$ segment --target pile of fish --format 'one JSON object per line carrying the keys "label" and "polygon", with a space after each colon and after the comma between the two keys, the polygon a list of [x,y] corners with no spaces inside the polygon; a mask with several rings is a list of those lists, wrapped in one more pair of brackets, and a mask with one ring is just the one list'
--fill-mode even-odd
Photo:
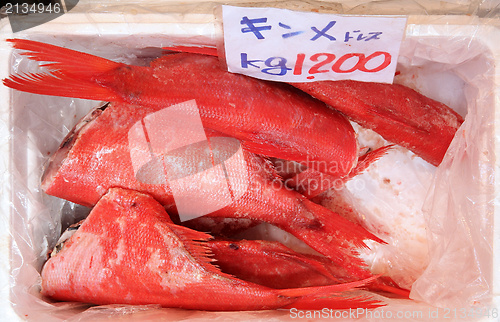
{"label": "pile of fish", "polygon": [[[255,310],[297,308],[376,308],[384,303],[352,291],[362,289],[407,297],[410,291],[399,288],[389,277],[373,275],[359,256],[359,249],[368,247],[366,241],[385,243],[362,226],[310,200],[328,188],[294,186],[293,182],[314,178],[335,182],[346,182],[381,157],[391,146],[363,153],[349,119],[375,131],[391,142],[409,149],[433,165],[438,166],[463,119],[451,109],[404,86],[346,81],[328,81],[287,84],[270,82],[230,73],[222,68],[217,57],[187,52],[169,53],[155,60],[148,66],[132,66],[64,48],[24,39],[8,40],[28,58],[41,62],[48,72],[12,75],[2,81],[7,87],[31,93],[106,101],[83,118],[66,137],[42,176],[42,188],[47,194],[93,208],[87,218],[55,248],[42,270],[42,294],[56,300],[103,304],[159,304],[166,307],[206,310]],[[277,242],[230,239],[230,233],[261,222],[270,223],[293,235],[316,251],[316,255],[299,253]],[[272,160],[290,160],[302,166],[286,187]],[[194,122],[182,122],[194,116],[200,120],[201,133]],[[226,233],[219,236],[220,225]],[[208,195],[211,202],[200,200]]]}

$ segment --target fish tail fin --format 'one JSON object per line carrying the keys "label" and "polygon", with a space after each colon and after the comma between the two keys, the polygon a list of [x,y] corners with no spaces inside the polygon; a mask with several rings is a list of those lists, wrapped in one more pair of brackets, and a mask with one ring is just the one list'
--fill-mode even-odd
{"label": "fish tail fin", "polygon": [[368,248],[365,240],[372,240],[379,243],[386,243],[360,225],[352,222],[336,213],[307,199],[303,199],[297,213],[300,216],[286,229],[291,233],[308,244],[311,247],[331,260],[336,264],[342,267],[354,277],[361,278],[365,278],[372,275],[366,268],[366,263],[359,256],[358,249]]}
{"label": "fish tail fin", "polygon": [[297,300],[283,308],[310,309],[321,309],[325,308],[336,309],[361,308],[365,308],[370,309],[386,305],[378,300],[371,299],[369,296],[363,296],[351,297],[347,296],[346,292],[355,290],[365,286],[376,280],[380,276],[373,276],[362,280],[339,284],[315,287],[310,287],[290,289],[279,290],[278,294],[282,296],[293,297],[297,297]]}
{"label": "fish tail fin", "polygon": [[293,297],[320,296],[335,294],[338,294],[347,291],[363,287],[379,278],[379,275],[373,275],[373,276],[360,280],[338,284],[311,287],[295,288],[276,290],[277,293],[282,296]]}
{"label": "fish tail fin", "polygon": [[49,44],[25,39],[8,39],[7,41],[13,43],[13,48],[23,50],[22,55],[26,56],[35,61],[46,62],[42,65],[52,70],[63,70],[67,73],[88,78],[103,73],[107,72],[123,65],[119,63],[103,58],[86,53],[73,50]]}
{"label": "fish tail fin", "polygon": [[120,63],[115,62],[99,57],[85,53],[61,47],[25,39],[9,39],[15,49],[22,50],[21,55],[26,56],[31,59],[37,61],[44,62],[41,66],[45,67],[51,73],[33,73],[16,75],[12,75],[8,78],[3,80],[3,84],[8,87],[18,90],[37,94],[103,100],[116,100],[117,96],[113,91],[105,87],[94,80],[98,75],[102,75],[124,65]]}
{"label": "fish tail fin", "polygon": [[370,284],[368,289],[374,291],[380,291],[394,294],[399,296],[403,298],[409,298],[410,292],[409,290],[402,288],[389,277],[387,276],[381,276],[379,279]]}
{"label": "fish tail fin", "polygon": [[357,309],[374,309],[387,305],[381,301],[373,299],[372,297],[365,295],[355,296],[351,297],[338,295],[340,296],[314,297],[308,297],[302,298],[283,308],[284,309],[311,310],[324,310],[325,308],[335,310],[344,310],[356,308]]}

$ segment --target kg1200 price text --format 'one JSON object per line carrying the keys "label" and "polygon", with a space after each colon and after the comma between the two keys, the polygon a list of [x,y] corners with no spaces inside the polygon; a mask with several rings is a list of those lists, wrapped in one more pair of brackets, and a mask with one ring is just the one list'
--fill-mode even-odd
{"label": "kg1200 price text", "polygon": [[362,53],[351,53],[345,54],[339,57],[332,53],[317,53],[308,57],[302,53],[297,54],[293,63],[283,57],[270,57],[266,59],[257,59],[249,58],[247,53],[241,53],[241,68],[253,68],[260,69],[261,73],[277,76],[283,76],[290,72],[294,75],[301,75],[307,72],[307,79],[314,79],[315,74],[330,72],[340,74],[352,73],[358,71],[368,73],[375,73],[384,69],[390,65],[392,58],[389,53],[381,51],[377,51],[367,56]]}

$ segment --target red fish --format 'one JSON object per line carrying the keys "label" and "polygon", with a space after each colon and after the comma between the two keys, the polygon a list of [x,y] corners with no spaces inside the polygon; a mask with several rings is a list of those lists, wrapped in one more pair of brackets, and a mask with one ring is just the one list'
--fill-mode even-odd
{"label": "red fish", "polygon": [[[131,157],[131,149],[128,135],[131,128],[147,116],[155,112],[157,108],[138,107],[121,103],[110,103],[89,113],[69,134],[53,157],[43,176],[42,188],[48,194],[87,206],[95,205],[108,189],[114,187],[126,188],[148,193],[166,207],[169,212],[175,214],[178,207],[171,189],[171,182],[146,183],[137,179]],[[280,186],[281,182],[277,179],[270,162],[254,154],[242,150],[246,164],[234,168],[228,175],[232,190],[243,192],[240,196],[221,208],[206,214],[211,217],[244,218],[270,223],[292,234],[348,271],[356,278],[365,278],[371,276],[357,252],[357,247],[367,247],[364,241],[369,239],[384,242],[359,225],[354,224],[328,209],[310,201],[298,193]],[[213,185],[213,177],[203,174],[176,193],[182,195],[200,195],[204,188]],[[207,162],[201,154],[194,154],[192,159],[182,161],[181,169],[197,169],[201,162]],[[210,200],[219,200],[224,198],[223,192],[218,189],[210,193]],[[212,148],[213,155],[226,153],[225,146],[215,144]],[[153,171],[149,176],[166,177],[163,171]],[[195,198],[190,197],[189,202],[193,204],[199,201]],[[149,146],[142,146],[149,154]],[[215,168],[210,158],[209,166]],[[136,146],[136,151],[142,147]],[[165,159],[165,163],[171,162]]]}
{"label": "red fish", "polygon": [[[440,164],[456,132],[464,120],[459,114],[443,103],[433,100],[410,88],[400,84],[392,84],[346,80],[340,81],[322,81],[303,83],[290,83],[296,87],[336,109],[355,122],[378,133],[389,141],[405,147],[428,162],[436,166]],[[174,46],[164,48],[175,51],[201,53],[207,55],[218,56],[217,48],[202,47]],[[318,179],[319,174],[314,174],[314,178]]]}
{"label": "red fish", "polygon": [[75,301],[97,304],[157,304],[167,307],[204,310],[262,310],[309,305],[318,297],[322,304],[326,301],[332,306],[338,308],[360,307],[369,308],[380,306],[379,302],[373,300],[346,297],[344,292],[364,285],[374,279],[342,284],[309,288],[284,289],[278,290],[244,281],[223,273],[213,265],[210,252],[206,246],[209,235],[173,224],[162,206],[148,195],[114,187],[100,200],[80,227],[56,254],[47,261],[42,270],[42,294],[56,300]]}
{"label": "red fish", "polygon": [[397,84],[390,84],[345,80],[343,81],[324,81],[308,83],[297,83],[291,84],[318,99],[319,99],[345,115],[352,120],[367,128],[374,130],[387,140],[400,145],[410,150],[428,162],[436,166],[440,164],[457,130],[463,122],[463,118],[453,110],[444,104],[429,98],[408,87]]}
{"label": "red fish", "polygon": [[24,50],[23,54],[33,60],[47,62],[43,64],[51,73],[13,75],[2,81],[6,86],[23,91],[40,94],[129,103],[142,106],[163,108],[195,98],[204,127],[214,130],[241,141],[247,150],[263,155],[302,162],[310,168],[339,177],[347,175],[357,164],[358,148],[353,128],[343,115],[330,109],[323,103],[287,84],[261,81],[253,78],[227,72],[221,68],[217,57],[185,53],[170,54],[153,61],[149,67],[132,66],[64,48],[29,40],[13,39],[14,48]]}

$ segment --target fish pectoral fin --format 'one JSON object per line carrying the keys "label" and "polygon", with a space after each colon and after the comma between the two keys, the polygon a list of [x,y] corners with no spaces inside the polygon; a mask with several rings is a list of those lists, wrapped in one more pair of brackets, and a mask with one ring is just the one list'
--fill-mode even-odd
{"label": "fish pectoral fin", "polygon": [[201,232],[185,227],[173,224],[169,224],[169,227],[174,234],[181,240],[185,249],[194,259],[198,263],[206,270],[211,273],[230,278],[234,276],[222,272],[218,266],[214,264],[216,260],[210,248],[206,243],[213,238],[211,235]]}

